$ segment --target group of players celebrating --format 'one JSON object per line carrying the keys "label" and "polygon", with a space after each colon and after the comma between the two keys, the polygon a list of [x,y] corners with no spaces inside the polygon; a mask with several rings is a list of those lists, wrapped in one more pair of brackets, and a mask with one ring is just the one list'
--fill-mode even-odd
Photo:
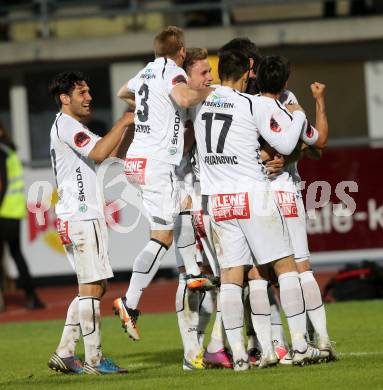
{"label": "group of players celebrating", "polygon": [[[290,68],[287,60],[279,56],[261,57],[255,44],[246,38],[233,39],[219,50],[218,74],[222,84],[213,86],[207,50],[198,48],[186,50],[183,31],[176,27],[168,27],[156,36],[154,42],[155,60],[149,63],[119,90],[118,96],[128,103],[128,110],[104,138],[96,137],[85,125],[90,115],[91,98],[87,82],[82,74],[71,72],[58,74],[49,87],[60,108],[51,131],[51,154],[60,200],[56,208],[59,232],[68,257],[77,274],[80,294],[70,303],[61,342],[48,362],[49,368],[66,373],[106,374],[128,372],[102,355],[100,344],[100,301],[106,290],[106,280],[113,276],[107,253],[107,230],[97,186],[96,163],[115,156],[125,159],[125,174],[128,182],[139,187],[145,212],[150,224],[150,240],[134,260],[132,276],[125,296],[115,299],[113,308],[131,339],[140,340],[138,307],[141,296],[158,271],[162,258],[174,241],[179,272],[179,284],[176,295],[176,311],[184,350],[183,370],[221,367],[242,371],[254,366],[262,368],[283,364],[299,365],[336,360],[335,350],[327,332],[326,317],[320,291],[310,266],[305,217],[297,161],[304,153],[317,157],[326,145],[328,133],[323,84],[313,82],[311,89],[316,105],[315,127],[310,125],[294,94],[286,89]],[[287,320],[292,346],[288,348],[277,301],[282,308]],[[81,334],[85,345],[85,362],[81,361],[74,352]],[[215,319],[209,342],[204,349],[205,329],[214,311]],[[247,345],[243,333],[244,319],[247,331]]]}

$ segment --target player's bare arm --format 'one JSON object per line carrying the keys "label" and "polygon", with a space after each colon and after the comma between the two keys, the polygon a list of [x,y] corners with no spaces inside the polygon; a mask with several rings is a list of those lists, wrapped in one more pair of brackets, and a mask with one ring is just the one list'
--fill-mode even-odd
{"label": "player's bare arm", "polygon": [[135,96],[133,92],[129,91],[125,83],[119,90],[117,94],[117,96],[128,104],[128,110],[126,111],[133,112],[135,111]]}
{"label": "player's bare arm", "polygon": [[185,155],[189,153],[195,143],[195,136],[193,123],[190,119],[185,123],[184,140],[184,149],[183,154]]}
{"label": "player's bare arm", "polygon": [[121,138],[119,143],[114,149],[110,155],[110,157],[116,157],[121,159],[125,159],[127,151],[128,151],[130,145],[133,140],[135,131],[135,124],[133,123],[129,125],[128,125],[122,137]]}
{"label": "player's bare arm", "polygon": [[301,150],[306,156],[312,159],[320,159],[322,154],[322,150],[326,147],[328,139],[328,132],[329,132],[327,116],[325,108],[325,90],[326,86],[324,84],[317,82],[313,82],[310,87],[312,92],[313,97],[316,102],[316,120],[315,127],[318,132],[318,138],[316,142],[311,146],[303,144]]}
{"label": "player's bare arm", "polygon": [[194,89],[183,83],[178,83],[172,90],[171,95],[174,100],[180,107],[184,108],[188,108],[196,105],[206,99],[206,98],[213,90],[212,88]]}
{"label": "player's bare arm", "polygon": [[127,126],[128,126],[134,122],[134,114],[126,112],[115,124],[109,132],[102,138],[96,143],[94,147],[89,154],[89,158],[95,161],[100,162],[104,160],[109,157],[114,148],[117,146],[120,141]]}
{"label": "player's bare arm", "polygon": [[325,91],[326,85],[318,82],[315,82],[311,84],[312,95],[316,102],[316,121],[315,126],[319,133],[319,137],[314,146],[320,149],[322,149],[326,147],[328,139],[328,132],[329,132],[327,116],[325,108]]}

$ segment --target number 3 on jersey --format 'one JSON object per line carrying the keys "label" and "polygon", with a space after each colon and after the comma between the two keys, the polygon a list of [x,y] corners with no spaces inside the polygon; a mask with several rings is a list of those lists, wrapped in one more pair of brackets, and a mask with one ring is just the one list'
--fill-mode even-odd
{"label": "number 3 on jersey", "polygon": [[212,129],[213,121],[224,121],[218,138],[218,142],[216,150],[216,153],[223,153],[224,146],[225,142],[229,129],[231,125],[233,116],[228,114],[216,113],[208,113],[206,112],[201,115],[202,120],[206,121],[206,130],[205,137],[207,153],[213,153],[211,143],[211,133]]}
{"label": "number 3 on jersey", "polygon": [[149,97],[149,89],[147,84],[142,84],[141,88],[139,89],[138,94],[141,96],[143,96],[140,103],[142,107],[141,109],[137,110],[137,114],[138,118],[141,122],[145,122],[148,120],[149,108],[147,101]]}

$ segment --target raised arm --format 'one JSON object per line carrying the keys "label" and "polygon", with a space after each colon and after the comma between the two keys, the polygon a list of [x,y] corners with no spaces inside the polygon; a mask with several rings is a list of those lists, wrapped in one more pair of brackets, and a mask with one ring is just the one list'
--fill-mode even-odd
{"label": "raised arm", "polygon": [[126,112],[114,125],[112,128],[103,138],[99,139],[93,148],[90,152],[88,156],[91,159],[95,161],[100,162],[104,160],[109,156],[119,143],[127,127],[134,122],[134,114]]}
{"label": "raised arm", "polygon": [[319,134],[318,139],[314,145],[316,148],[322,149],[326,147],[328,139],[328,132],[329,132],[327,116],[325,108],[325,91],[326,85],[322,84],[318,82],[314,82],[311,86],[312,95],[316,102],[316,119],[315,126]]}

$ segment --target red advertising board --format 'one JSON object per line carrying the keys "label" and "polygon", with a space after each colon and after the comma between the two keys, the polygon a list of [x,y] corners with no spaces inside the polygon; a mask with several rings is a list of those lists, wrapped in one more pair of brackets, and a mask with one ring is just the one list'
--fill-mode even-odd
{"label": "red advertising board", "polygon": [[[313,213],[307,224],[310,249],[312,252],[325,251],[360,250],[364,249],[383,248],[383,148],[354,147],[350,148],[332,148],[325,150],[320,160],[311,160],[306,158],[299,163],[299,172],[305,184],[304,197],[307,211],[316,192],[316,199],[323,197],[322,206],[315,211],[315,219]],[[355,211],[348,215],[337,216],[333,209],[344,205],[344,201],[355,206]]]}

